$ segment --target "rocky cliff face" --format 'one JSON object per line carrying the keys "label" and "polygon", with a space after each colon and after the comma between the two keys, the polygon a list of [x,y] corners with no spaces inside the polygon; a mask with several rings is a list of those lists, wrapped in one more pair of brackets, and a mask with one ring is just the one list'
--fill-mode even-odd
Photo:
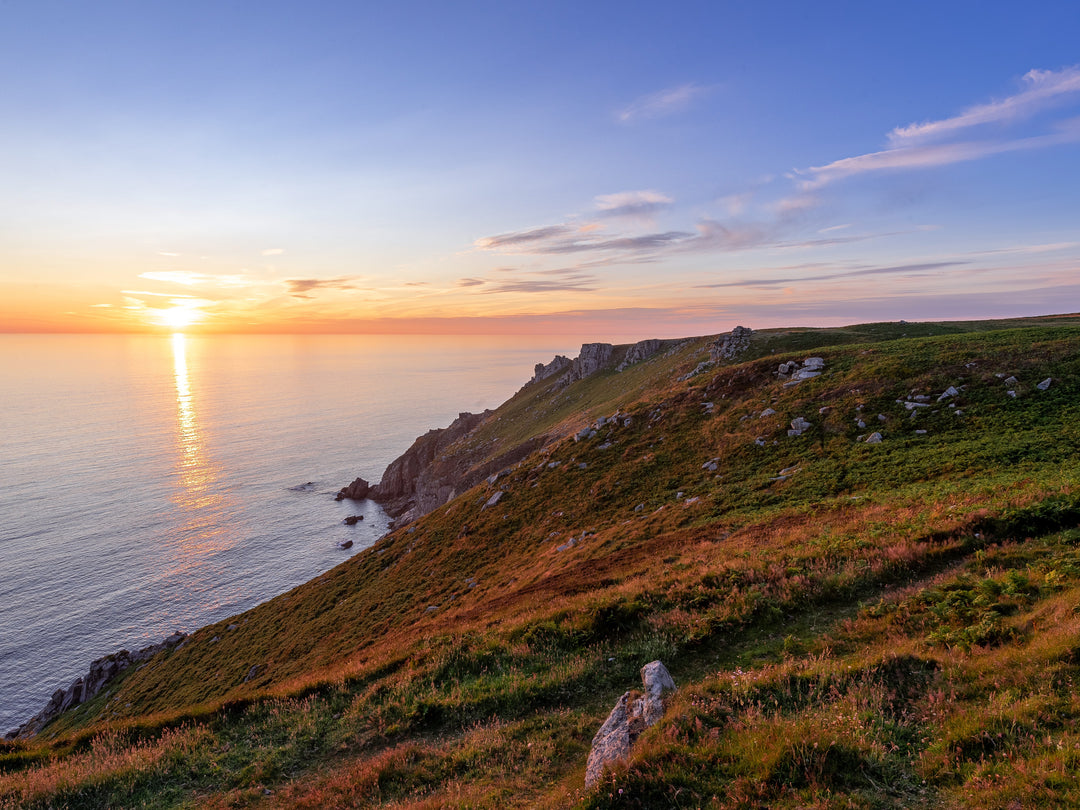
{"label": "rocky cliff face", "polygon": [[634,344],[629,348],[623,360],[616,369],[620,372],[630,366],[643,361],[653,356],[662,347],[663,343],[660,339],[647,339]]}
{"label": "rocky cliff face", "polygon": [[[543,445],[547,438],[537,438],[518,445],[501,448],[502,452],[493,458],[491,445],[471,449],[465,440],[479,427],[492,411],[479,414],[462,413],[446,428],[432,430],[417,439],[407,451],[389,465],[378,484],[368,488],[367,482],[358,479],[340,491],[338,498],[370,498],[380,503],[387,512],[401,523],[410,522],[437,508],[468,488],[516,463]],[[557,354],[549,364],[537,363],[529,385],[560,375],[558,385],[563,387],[613,365],[622,354],[622,368],[648,358],[662,346],[660,340],[647,340],[631,346],[624,354],[608,343],[583,343],[579,356],[573,360]]]}
{"label": "rocky cliff face", "polygon": [[572,363],[567,382],[571,383],[580,380],[593,374],[605,367],[611,359],[614,349],[613,344],[603,343],[590,343],[582,345],[579,356]]}
{"label": "rocky cliff face", "polygon": [[564,371],[572,365],[573,361],[562,355],[556,355],[554,359],[549,364],[537,363],[534,369],[534,375],[531,382],[539,382]]}
{"label": "rocky cliff face", "polygon": [[387,467],[379,484],[370,487],[367,496],[381,504],[386,511],[400,523],[410,522],[435,509],[487,477],[521,460],[543,444],[543,440],[533,440],[510,448],[493,458],[489,458],[491,446],[470,448],[463,441],[484,422],[491,410],[480,414],[462,413],[446,428],[432,430],[417,439],[407,451]]}

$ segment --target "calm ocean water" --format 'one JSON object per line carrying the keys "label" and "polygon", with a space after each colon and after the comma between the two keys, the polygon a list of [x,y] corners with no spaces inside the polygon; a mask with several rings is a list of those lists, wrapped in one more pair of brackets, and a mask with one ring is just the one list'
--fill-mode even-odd
{"label": "calm ocean water", "polygon": [[[333,493],[359,475],[375,483],[386,465],[427,429],[446,426],[461,411],[496,407],[531,377],[533,365],[560,353],[574,356],[580,343],[564,338],[345,336],[0,336],[0,734],[39,712],[52,692],[85,673],[91,660],[121,648],[137,649],[179,630],[187,632],[247,609],[321,573],[375,541],[386,530],[387,518],[376,505],[333,501]],[[344,516],[363,513],[366,519],[352,528],[342,525]],[[337,540],[354,539],[350,552],[336,548]]]}

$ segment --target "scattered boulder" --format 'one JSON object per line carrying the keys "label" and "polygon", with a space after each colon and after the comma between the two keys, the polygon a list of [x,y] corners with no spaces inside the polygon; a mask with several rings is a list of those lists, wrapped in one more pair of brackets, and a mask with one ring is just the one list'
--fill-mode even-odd
{"label": "scattered boulder", "polygon": [[947,399],[952,398],[958,396],[960,392],[953,386],[948,387],[937,399],[938,402],[941,402]]}
{"label": "scattered boulder", "polygon": [[496,506],[505,494],[505,491],[500,490],[491,495],[482,508],[485,509]]}
{"label": "scattered boulder", "polygon": [[660,720],[664,712],[664,693],[676,690],[675,682],[660,660],[645,665],[640,671],[645,693],[630,691],[620,697],[603,725],[594,737],[588,758],[585,779],[585,787],[591,787],[598,783],[606,767],[628,757],[632,746],[643,731]]}
{"label": "scattered boulder", "polygon": [[811,423],[803,417],[799,416],[790,422],[791,428],[788,432],[788,436],[793,437],[799,436],[811,427]]}
{"label": "scattered boulder", "polygon": [[1044,391],[1047,390],[1052,384],[1053,379],[1049,377],[1036,385],[1036,389]]}
{"label": "scattered boulder", "polygon": [[720,458],[713,458],[708,461],[702,465],[702,469],[711,472],[716,472],[719,468]]}
{"label": "scattered boulder", "polygon": [[770,407],[762,411],[759,418],[763,418],[774,415],[778,412]]}
{"label": "scattered boulder", "polygon": [[818,357],[808,357],[801,364],[797,361],[791,361],[779,364],[776,373],[779,379],[786,380],[785,387],[793,386],[805,380],[820,376],[825,366],[825,359]]}
{"label": "scattered boulder", "polygon": [[871,444],[875,444],[882,443],[883,439],[881,432],[875,432],[866,438],[865,443]]}

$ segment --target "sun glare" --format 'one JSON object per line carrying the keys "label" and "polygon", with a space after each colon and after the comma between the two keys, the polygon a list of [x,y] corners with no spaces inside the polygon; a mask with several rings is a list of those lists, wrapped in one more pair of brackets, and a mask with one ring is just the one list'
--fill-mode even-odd
{"label": "sun glare", "polygon": [[178,305],[161,311],[160,317],[163,324],[172,328],[179,330],[189,326],[199,320],[200,314],[198,310],[189,306]]}

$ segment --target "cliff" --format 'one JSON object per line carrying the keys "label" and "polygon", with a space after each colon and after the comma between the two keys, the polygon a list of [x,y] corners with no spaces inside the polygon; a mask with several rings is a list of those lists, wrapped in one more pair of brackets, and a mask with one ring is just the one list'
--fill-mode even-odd
{"label": "cliff", "polygon": [[[360,499],[369,498],[381,504],[400,526],[422,517],[488,477],[500,473],[566,432],[557,430],[517,441],[512,437],[499,434],[490,435],[483,441],[476,441],[478,430],[494,412],[489,410],[480,414],[462,413],[446,428],[434,429],[416,439],[409,449],[387,467],[377,485],[370,486],[360,478],[341,490],[339,497]],[[583,344],[579,355],[574,360],[558,354],[549,364],[537,363],[528,386],[554,379],[557,390],[606,370],[622,371],[653,356],[664,344],[663,340],[649,339],[625,347],[601,342]]]}

